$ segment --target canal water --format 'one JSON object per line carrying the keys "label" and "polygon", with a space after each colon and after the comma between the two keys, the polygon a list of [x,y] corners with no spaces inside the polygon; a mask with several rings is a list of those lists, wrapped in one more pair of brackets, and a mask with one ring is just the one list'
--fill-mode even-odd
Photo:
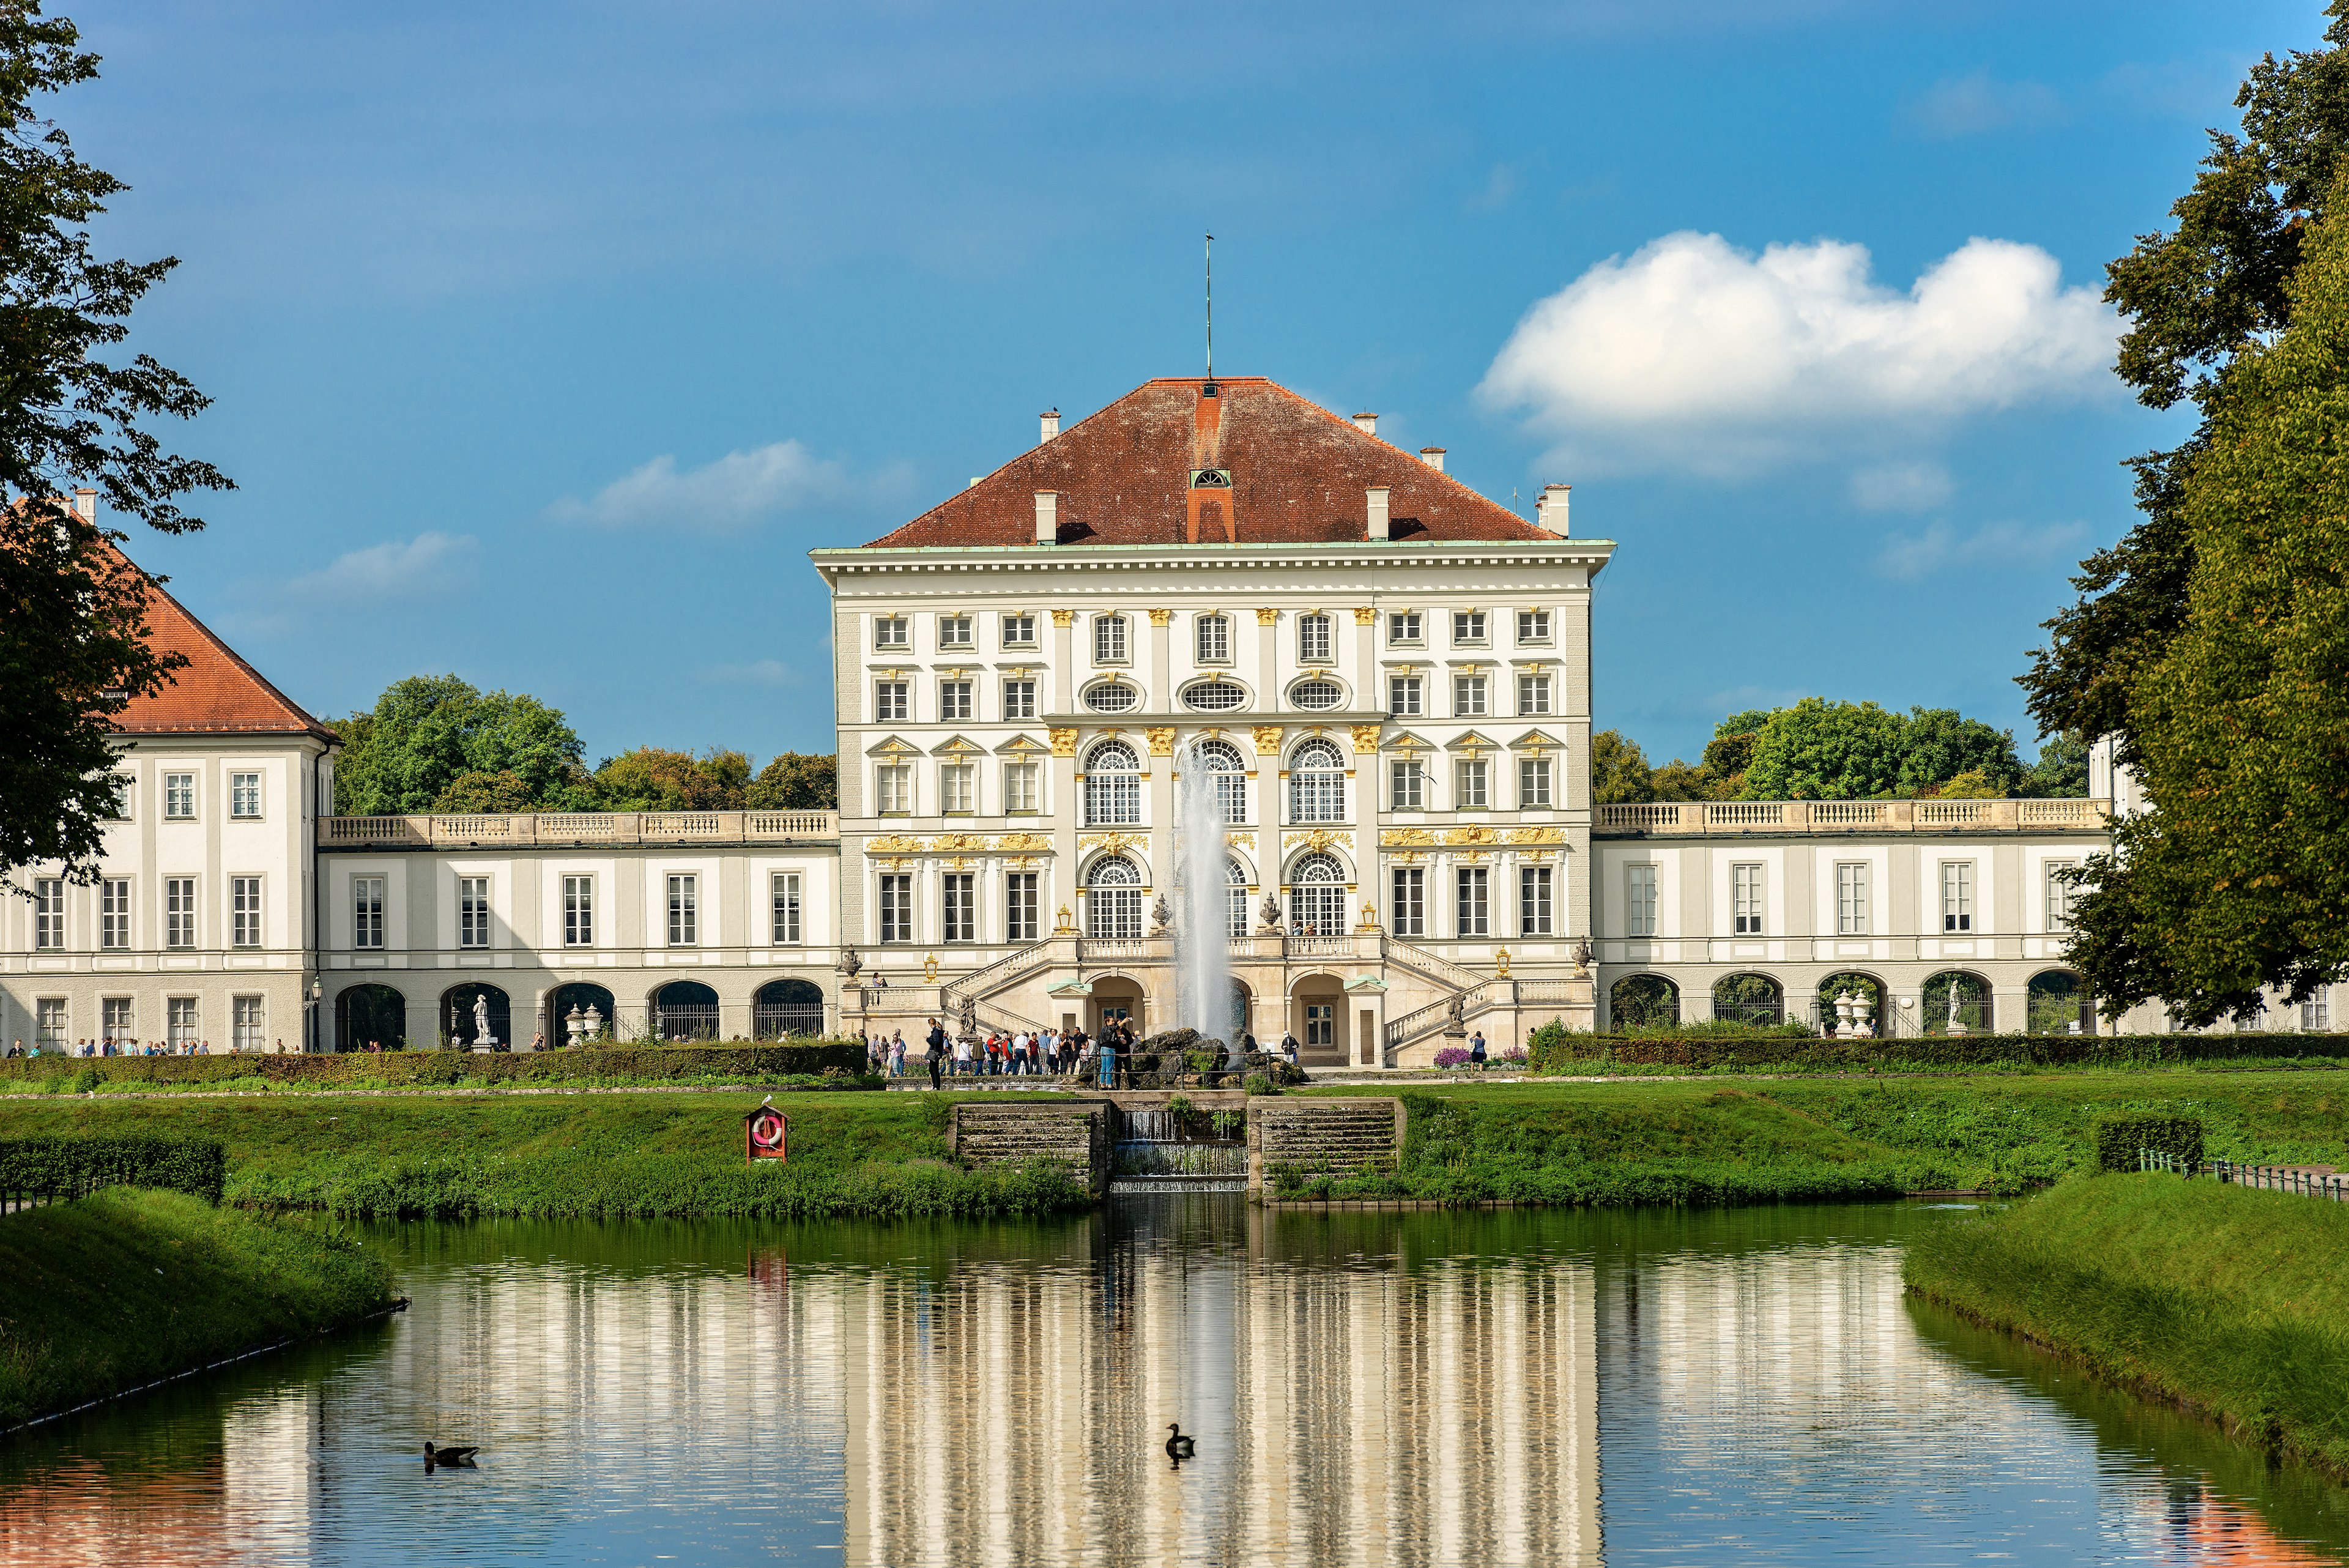
{"label": "canal water", "polygon": [[[1121,1199],[1098,1216],[1054,1224],[794,1226],[729,1221],[384,1226],[366,1234],[392,1256],[414,1309],[382,1325],[250,1364],[0,1444],[0,1561],[11,1563],[651,1563],[1061,1564],[2329,1563],[2349,1561],[2349,1497],[2302,1471],[2272,1469],[2197,1423],[2085,1382],[2069,1369],[1904,1300],[1898,1274],[1904,1239],[1965,1212],[1916,1204],[1640,1212],[1266,1213],[1227,1196]],[[481,1445],[479,1469],[426,1472],[424,1440]],[[1176,1466],[1163,1448],[1170,1421],[1196,1437],[1196,1456]]]}

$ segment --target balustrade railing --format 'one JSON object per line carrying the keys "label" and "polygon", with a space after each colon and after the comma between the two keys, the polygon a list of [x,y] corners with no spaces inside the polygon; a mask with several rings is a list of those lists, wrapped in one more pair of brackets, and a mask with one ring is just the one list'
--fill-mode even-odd
{"label": "balustrade railing", "polygon": [[2110,815],[2110,803],[2103,799],[2042,799],[1628,803],[1601,805],[1594,807],[1593,830],[1601,834],[1692,835],[1739,831],[1933,833],[1953,831],[2100,830]]}
{"label": "balustrade railing", "polygon": [[839,820],[835,812],[730,812],[689,813],[601,813],[473,814],[322,817],[318,824],[319,842],[323,847],[472,846],[613,845],[763,843],[837,839]]}

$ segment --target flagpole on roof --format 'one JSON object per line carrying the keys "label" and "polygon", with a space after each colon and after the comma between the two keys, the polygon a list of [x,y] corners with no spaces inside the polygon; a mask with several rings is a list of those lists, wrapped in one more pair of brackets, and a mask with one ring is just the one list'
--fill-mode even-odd
{"label": "flagpole on roof", "polygon": [[1212,322],[1212,234],[1206,234],[1205,248],[1206,266],[1206,380],[1213,381]]}

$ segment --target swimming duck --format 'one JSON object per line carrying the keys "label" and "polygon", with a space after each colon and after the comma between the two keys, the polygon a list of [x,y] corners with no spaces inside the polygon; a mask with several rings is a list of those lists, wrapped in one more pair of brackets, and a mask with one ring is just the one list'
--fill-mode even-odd
{"label": "swimming duck", "polygon": [[1195,1441],[1193,1438],[1182,1435],[1178,1424],[1170,1424],[1170,1436],[1164,1446],[1169,1458],[1178,1459],[1195,1457]]}
{"label": "swimming duck", "polygon": [[429,1465],[468,1465],[472,1463],[472,1457],[481,1450],[478,1446],[436,1448],[433,1443],[427,1441],[424,1445],[424,1454]]}

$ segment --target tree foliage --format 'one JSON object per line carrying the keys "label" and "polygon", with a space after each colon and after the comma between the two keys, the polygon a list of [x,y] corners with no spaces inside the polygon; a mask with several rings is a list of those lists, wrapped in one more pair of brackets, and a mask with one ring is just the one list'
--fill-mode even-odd
{"label": "tree foliage", "polygon": [[776,756],[750,782],[746,804],[754,810],[835,810],[838,803],[838,783],[835,755],[787,753]]}
{"label": "tree foliage", "polygon": [[713,751],[701,754],[646,746],[604,761],[595,772],[595,785],[600,809],[614,811],[703,811],[739,810],[744,807],[751,772],[746,754],[733,751]]}
{"label": "tree foliage", "polygon": [[1651,772],[1640,747],[1613,728],[1594,732],[1591,742],[1591,798],[1596,805],[1653,800]]}
{"label": "tree foliage", "polygon": [[[595,790],[582,765],[583,747],[563,713],[526,695],[481,691],[458,676],[414,676],[392,683],[371,710],[336,727],[346,744],[336,766],[336,806],[348,815],[501,809],[593,810]],[[481,776],[511,775],[518,787],[494,785]],[[516,800],[522,804],[498,806],[471,804],[486,799]]]}
{"label": "tree foliage", "polygon": [[[1878,706],[1808,698],[1785,709],[1744,711],[1723,719],[1696,765],[1679,760],[1650,769],[1635,745],[1610,731],[1593,737],[1594,798],[1630,800],[1837,799],[1940,795],[1954,798],[2002,798],[2030,783],[2014,752],[2012,735],[1951,710],[1913,708],[1905,715]],[[1626,747],[1640,767],[1621,765]],[[2085,794],[2085,752],[2080,750],[2080,774]],[[1622,793],[1640,787],[1644,774],[1645,794]]]}
{"label": "tree foliage", "polygon": [[159,692],[181,661],[148,643],[148,581],[113,549],[127,535],[82,519],[59,497],[78,483],[93,487],[107,508],[171,534],[201,528],[202,520],[178,510],[177,497],[232,485],[212,464],[168,453],[146,423],[160,416],[192,418],[208,401],[188,380],[144,354],[115,358],[135,305],[177,265],[175,257],[136,263],[95,255],[86,226],[125,185],[76,157],[66,132],[36,111],[36,99],[97,76],[98,56],[83,51],[73,22],[43,16],[34,0],[0,4],[0,298],[6,306],[0,344],[0,883],[26,863],[61,860],[75,879],[93,878],[112,801],[113,723],[135,695]]}

